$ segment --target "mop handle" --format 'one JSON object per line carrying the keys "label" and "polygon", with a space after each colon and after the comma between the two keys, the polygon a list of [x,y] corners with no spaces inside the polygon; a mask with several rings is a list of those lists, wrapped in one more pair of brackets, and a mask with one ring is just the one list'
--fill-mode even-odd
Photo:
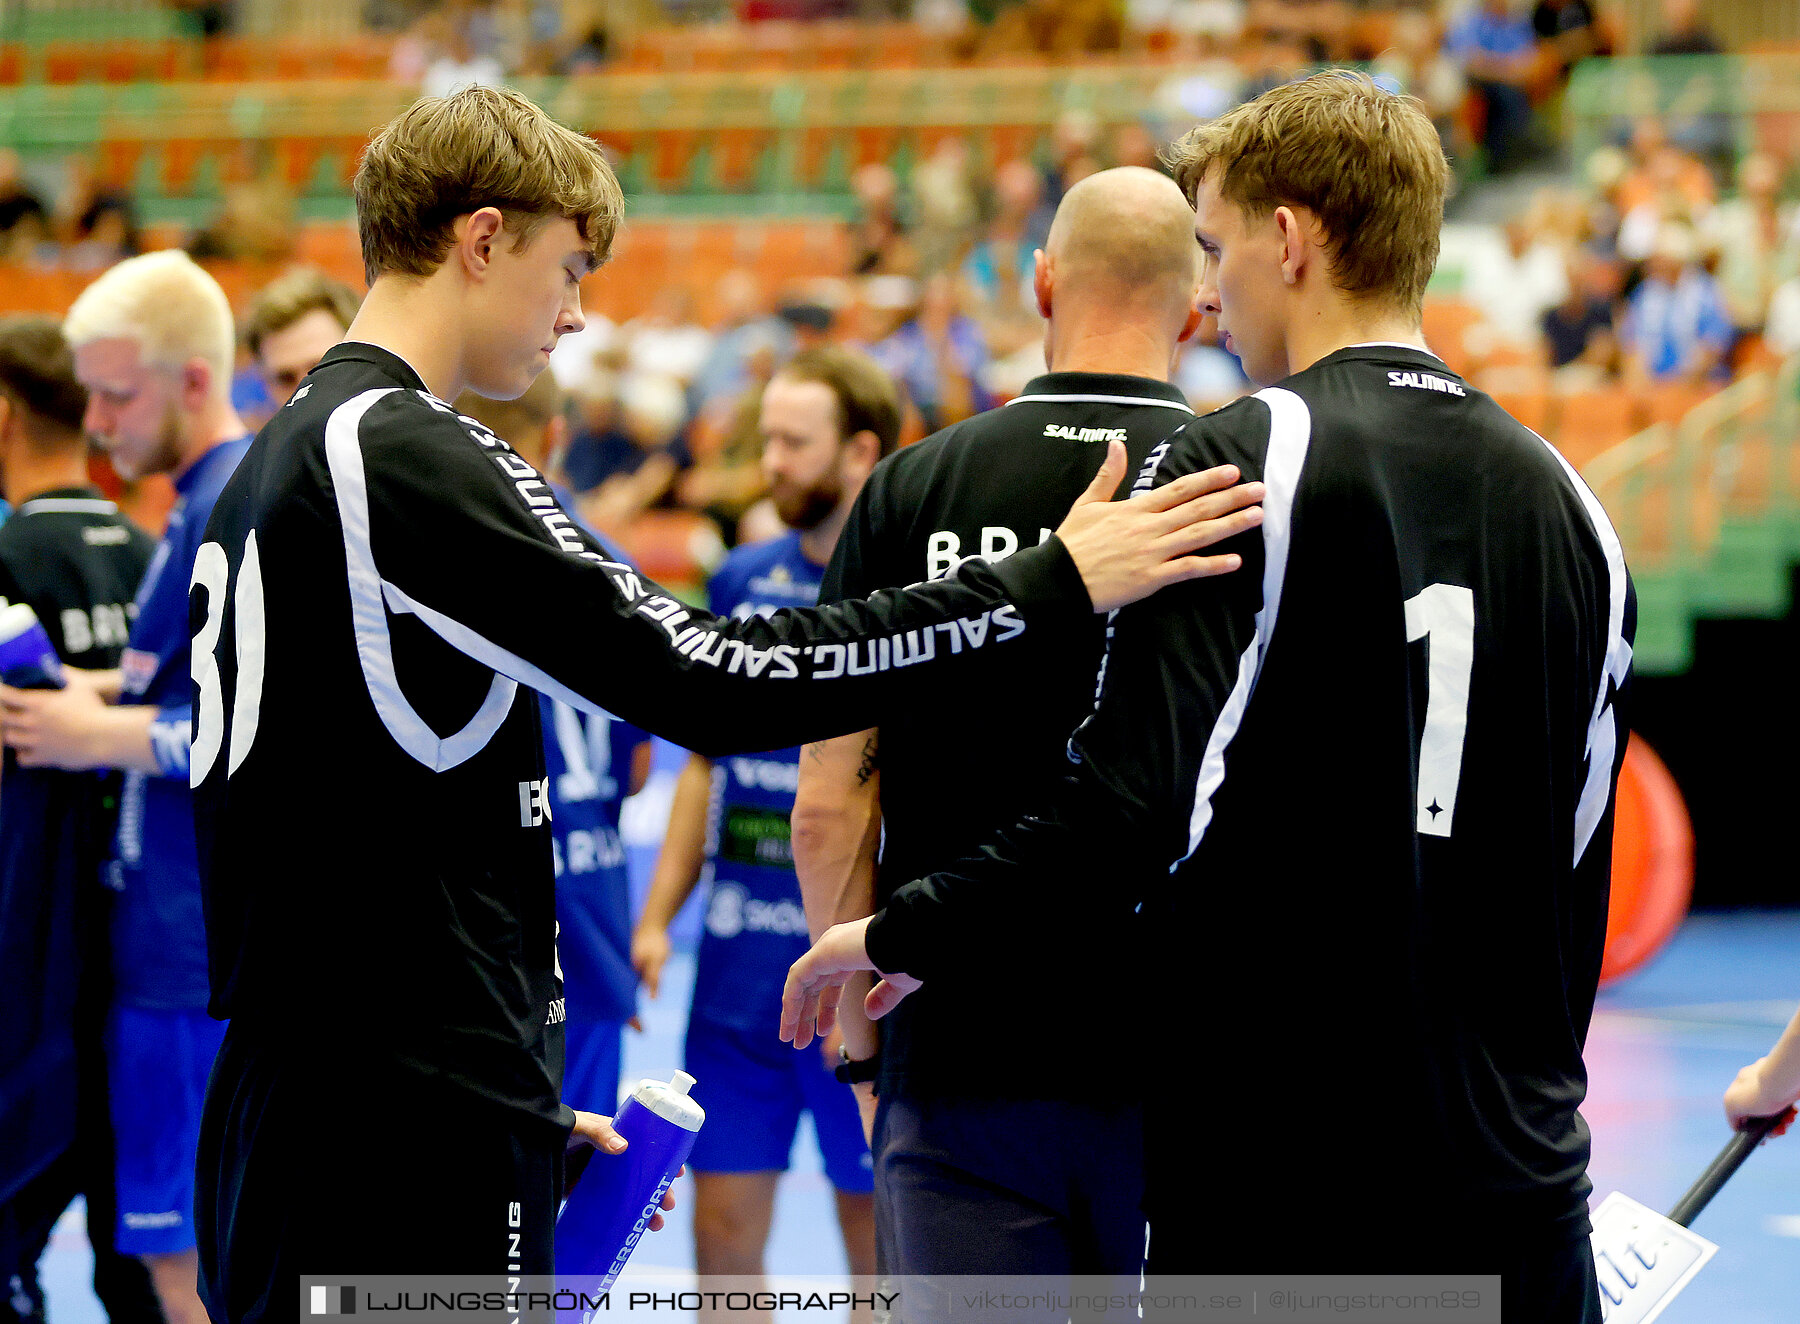
{"label": "mop handle", "polygon": [[1737,1131],[1692,1187],[1668,1214],[1670,1221],[1685,1227],[1689,1226],[1752,1152],[1776,1126],[1794,1117],[1794,1109],[1790,1107],[1777,1115],[1747,1119],[1744,1129]]}

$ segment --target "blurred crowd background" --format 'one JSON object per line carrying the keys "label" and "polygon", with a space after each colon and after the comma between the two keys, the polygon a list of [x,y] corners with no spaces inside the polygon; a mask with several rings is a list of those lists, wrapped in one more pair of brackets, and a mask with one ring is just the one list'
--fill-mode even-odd
{"label": "blurred crowd background", "polygon": [[[1031,257],[1064,190],[1095,169],[1156,164],[1160,147],[1202,119],[1326,63],[1360,68],[1428,106],[1455,169],[1456,191],[1425,324],[1434,351],[1564,450],[1599,491],[1623,533],[1643,599],[1637,666],[1650,679],[1690,675],[1711,619],[1784,617],[1800,530],[1793,357],[1800,348],[1799,0],[993,0],[118,0],[16,0],[0,9],[0,308],[60,314],[92,276],[126,254],[180,245],[213,270],[239,310],[245,337],[236,398],[251,420],[283,398],[255,351],[295,306],[341,325],[363,286],[348,185],[366,135],[415,97],[472,82],[513,85],[607,146],[628,192],[628,221],[612,262],[587,283],[588,329],[564,340],[551,365],[569,401],[569,439],[555,460],[588,515],[666,582],[696,590],[728,546],[778,531],[759,473],[755,401],[772,371],[799,348],[827,341],[866,347],[905,386],[908,440],[1006,400],[1044,367]],[[1198,408],[1216,407],[1250,388],[1208,325],[1175,365],[1175,380]],[[154,531],[171,496],[156,479],[124,491],[96,458],[96,474]],[[1675,765],[1702,752],[1681,720],[1658,741]]]}

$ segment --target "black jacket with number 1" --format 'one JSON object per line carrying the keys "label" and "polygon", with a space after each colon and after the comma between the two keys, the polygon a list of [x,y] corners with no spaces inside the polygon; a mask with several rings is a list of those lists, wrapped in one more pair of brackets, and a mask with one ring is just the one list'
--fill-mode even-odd
{"label": "black jacket with number 1", "polygon": [[876,964],[931,980],[977,964],[1057,978],[1058,952],[1012,952],[1008,936],[1020,910],[1077,905],[1104,917],[1142,907],[1143,956],[1119,972],[1111,1014],[1148,1024],[1148,1170],[1153,1262],[1160,1234],[1187,1227],[1186,1258],[1160,1257],[1160,1270],[1376,1272],[1424,1260],[1441,1270],[1478,1263],[1483,1237],[1577,1236],[1585,1231],[1588,1151],[1583,1054],[1605,939],[1614,781],[1624,749],[1635,603],[1618,539],[1595,498],[1558,453],[1424,351],[1375,344],[1342,349],[1272,388],[1188,424],[1144,466],[1142,487],[1227,461],[1268,485],[1262,528],[1233,541],[1246,559],[1241,573],[1181,585],[1116,615],[1095,709],[1071,741],[1067,776],[1031,815],[964,862],[899,889],[867,937]]}

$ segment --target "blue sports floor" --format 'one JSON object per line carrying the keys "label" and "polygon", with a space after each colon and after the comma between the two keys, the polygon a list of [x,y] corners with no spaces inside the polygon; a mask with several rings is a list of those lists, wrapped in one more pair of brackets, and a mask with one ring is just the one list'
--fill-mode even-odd
{"label": "blue sports floor", "polygon": [[[1765,1052],[1800,1000],[1800,911],[1695,916],[1649,967],[1603,991],[1588,1044],[1591,1093],[1584,1110],[1595,1137],[1592,1170],[1596,1200],[1615,1189],[1666,1212],[1729,1138],[1718,1097],[1739,1067]],[[1800,1127],[1757,1151],[1693,1226],[1720,1246],[1720,1252],[1661,1318],[1669,1324],[1793,1324],[1800,1319]],[[845,1272],[830,1193],[804,1128],[791,1171],[781,1185],[766,1265],[773,1275],[807,1275]],[[693,973],[691,959],[678,955],[665,973],[662,999],[645,1005],[645,1033],[627,1036],[625,1078],[667,1074],[679,1064],[684,1011]],[[43,1268],[52,1324],[101,1324],[103,1316],[87,1285],[88,1258],[79,1205],[60,1224]],[[644,1240],[627,1273],[660,1279],[692,1271],[691,1212],[684,1202],[663,1232]]]}

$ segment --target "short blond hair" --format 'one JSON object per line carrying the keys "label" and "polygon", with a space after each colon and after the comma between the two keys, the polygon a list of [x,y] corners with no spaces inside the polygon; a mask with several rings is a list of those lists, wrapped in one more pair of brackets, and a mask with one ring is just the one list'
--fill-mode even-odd
{"label": "short blond hair", "polygon": [[366,279],[371,286],[382,275],[429,276],[446,258],[454,239],[454,219],[489,206],[500,209],[517,250],[525,246],[545,221],[558,216],[574,222],[598,266],[608,258],[624,210],[623,192],[597,141],[561,126],[525,97],[504,89],[470,86],[445,97],[424,97],[378,132],[364,152],[352,186]]}
{"label": "short blond hair", "polygon": [[1348,295],[1417,316],[1438,255],[1450,171],[1434,126],[1418,99],[1387,93],[1362,74],[1330,70],[1275,88],[1190,132],[1163,154],[1191,205],[1202,182],[1212,175],[1221,196],[1255,217],[1266,217],[1283,205],[1304,206],[1318,218],[1328,244],[1332,282]]}
{"label": "short blond hair", "polygon": [[102,339],[121,338],[135,341],[144,365],[175,372],[197,357],[211,367],[214,395],[228,395],[235,356],[235,335],[230,304],[216,280],[180,250],[163,250],[125,259],[106,270],[78,296],[63,321],[63,332],[72,349]]}
{"label": "short blond hair", "polygon": [[259,291],[253,300],[245,320],[244,337],[251,356],[260,357],[262,343],[268,337],[286,330],[314,311],[328,311],[346,331],[359,311],[360,298],[354,290],[315,268],[299,267],[286,273]]}

